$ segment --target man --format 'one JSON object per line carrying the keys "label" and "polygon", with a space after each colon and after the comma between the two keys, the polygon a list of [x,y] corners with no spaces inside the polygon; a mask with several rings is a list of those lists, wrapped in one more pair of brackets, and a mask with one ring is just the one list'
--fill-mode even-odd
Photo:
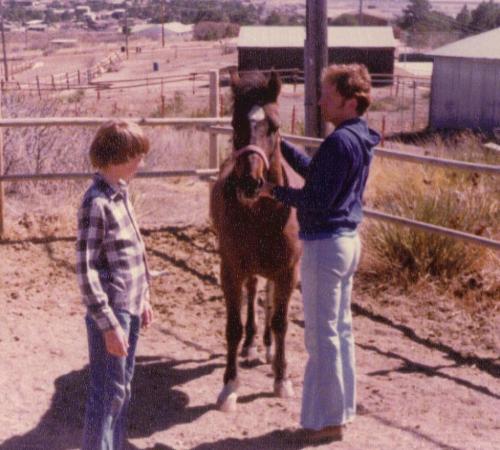
{"label": "man", "polygon": [[360,258],[360,244],[357,228],[362,218],[362,198],[367,179],[374,146],[380,142],[379,134],[370,129],[361,117],[370,105],[371,80],[365,65],[332,65],[325,70],[322,79],[322,94],[319,103],[324,120],[333,124],[336,128],[322,143],[313,158],[307,157],[286,141],[281,142],[282,153],[292,168],[305,179],[304,188],[279,187],[266,182],[260,195],[270,197],[296,208],[300,227],[299,237],[303,240],[304,252],[301,264],[301,278],[305,324],[305,342],[309,357],[305,370],[301,417],[301,428],[294,436],[300,441],[311,444],[342,440],[344,424],[353,420],[356,413],[354,343],[352,331],[351,298],[353,276]]}

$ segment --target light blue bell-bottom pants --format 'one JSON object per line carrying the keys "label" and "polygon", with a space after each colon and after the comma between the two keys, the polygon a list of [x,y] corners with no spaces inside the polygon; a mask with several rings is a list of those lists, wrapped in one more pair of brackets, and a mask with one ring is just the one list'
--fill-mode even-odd
{"label": "light blue bell-bottom pants", "polygon": [[301,427],[318,430],[328,426],[341,425],[352,420],[356,412],[354,337],[352,329],[351,297],[353,278],[360,256],[360,241],[356,231],[344,231],[326,239],[304,241],[304,251],[301,264],[301,278],[305,325],[305,344],[308,354],[308,359],[305,371],[301,416]]}

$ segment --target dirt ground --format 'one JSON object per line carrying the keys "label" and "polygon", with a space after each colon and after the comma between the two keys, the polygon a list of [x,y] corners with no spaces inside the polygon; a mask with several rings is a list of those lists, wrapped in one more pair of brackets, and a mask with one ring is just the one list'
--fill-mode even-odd
{"label": "dirt ground", "polygon": [[[241,387],[237,413],[221,413],[214,404],[221,386],[225,360],[224,324],[225,312],[219,281],[216,242],[206,218],[205,204],[200,200],[198,210],[187,202],[179,201],[188,211],[176,216],[173,210],[156,229],[150,222],[144,233],[153,268],[169,272],[154,282],[155,324],[142,335],[139,347],[130,418],[130,448],[166,450],[200,449],[223,450],[304,448],[288,441],[286,429],[296,427],[299,419],[303,372],[306,356],[303,341],[303,316],[299,290],[295,291],[290,305],[287,344],[289,371],[296,393],[295,399],[285,400],[273,397],[271,367],[263,363],[253,368],[240,366]],[[437,293],[430,291],[412,295],[401,295],[394,289],[379,291],[370,282],[368,272],[362,270],[356,280],[354,303],[358,380],[358,417],[347,429],[344,441],[320,447],[364,450],[419,449],[496,450],[500,441],[500,372],[498,332],[499,316],[497,307],[472,313],[456,305],[441,302]],[[87,355],[83,313],[74,274],[74,231],[44,236],[33,225],[35,219],[20,221],[18,228],[26,228],[26,234],[0,242],[0,306],[4,312],[0,334],[0,450],[58,450],[78,448],[81,431],[87,379]],[[186,188],[200,197],[206,188],[190,183]],[[173,196],[163,204],[167,209],[175,201]],[[258,308],[260,331],[264,312]]]}

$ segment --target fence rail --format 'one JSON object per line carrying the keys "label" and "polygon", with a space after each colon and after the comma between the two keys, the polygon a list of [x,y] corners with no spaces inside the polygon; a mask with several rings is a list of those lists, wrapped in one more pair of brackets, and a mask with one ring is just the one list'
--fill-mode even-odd
{"label": "fence rail", "polygon": [[[406,153],[401,151],[384,149],[386,148],[375,147],[375,155],[377,156],[400,160],[413,163],[421,163],[453,169],[478,172],[493,175],[500,175],[500,165],[491,165],[467,162],[455,160],[437,158]],[[322,139],[286,134],[282,134],[282,137],[296,144],[317,148],[321,144]],[[212,126],[210,129],[220,134],[230,135],[232,132],[232,127]]]}
{"label": "fence rail", "polygon": [[[392,215],[383,212],[364,208],[367,217],[413,228],[440,234],[490,248],[496,251],[500,251],[500,242],[468,233]],[[494,166],[434,158],[425,156],[413,155],[397,151],[375,148],[375,156],[398,159],[414,163],[422,163],[435,165],[448,168],[473,171],[495,175],[500,174],[500,166]],[[175,126],[180,125],[201,126],[206,127],[212,138],[220,134],[230,135],[233,129],[219,124],[228,124],[231,119],[226,117],[209,117],[206,118],[128,118],[144,126]],[[109,118],[28,118],[0,119],[0,131],[7,127],[48,126],[97,126],[109,120]],[[136,175],[140,178],[145,178],[179,176],[187,176],[208,177],[218,173],[218,158],[210,153],[210,167],[206,169],[193,169],[166,171],[140,172]],[[0,172],[0,189],[3,182],[14,181],[52,180],[61,179],[82,179],[90,177],[91,173],[59,173],[37,174],[20,174],[4,175]],[[283,137],[295,143],[315,147],[319,146],[321,139],[284,134]],[[214,103],[210,109],[217,111],[217,96],[213,96]],[[0,217],[1,227],[0,238],[3,231],[3,217]],[[3,198],[0,198],[0,208],[3,213]],[[211,142],[211,150],[213,150],[213,142]]]}

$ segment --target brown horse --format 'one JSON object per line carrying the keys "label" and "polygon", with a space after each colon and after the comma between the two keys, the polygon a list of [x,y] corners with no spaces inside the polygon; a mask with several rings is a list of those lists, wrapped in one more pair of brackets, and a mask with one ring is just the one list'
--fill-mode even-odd
{"label": "brown horse", "polygon": [[210,212],[218,238],[221,263],[221,284],[225,298],[227,318],[226,325],[227,353],[227,364],[223,380],[224,385],[217,402],[220,409],[226,411],[236,409],[237,393],[237,357],[238,347],[243,335],[241,312],[244,285],[247,291],[248,311],[242,355],[249,357],[255,356],[254,337],[255,333],[254,304],[257,288],[257,274],[268,279],[268,300],[266,310],[266,329],[264,334],[267,362],[271,362],[271,329],[275,340],[275,351],[273,366],[275,379],[274,390],[275,394],[282,397],[293,397],[292,386],[286,375],[285,340],[289,299],[297,281],[297,269],[301,251],[298,236],[298,227],[294,211],[272,199],[258,196],[259,190],[265,180],[281,185],[288,185],[288,179],[283,166],[279,142],[279,120],[277,100],[282,85],[279,77],[273,72],[268,80],[262,73],[255,72],[240,77],[233,72],[231,79],[233,98],[233,154],[222,166],[219,178],[214,184],[211,195]]}

